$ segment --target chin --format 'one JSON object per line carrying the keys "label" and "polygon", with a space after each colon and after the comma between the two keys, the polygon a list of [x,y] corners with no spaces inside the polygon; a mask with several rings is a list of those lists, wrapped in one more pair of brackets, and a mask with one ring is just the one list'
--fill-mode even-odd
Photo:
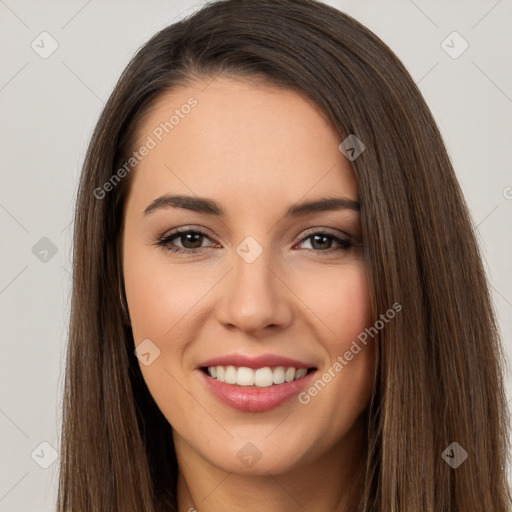
{"label": "chin", "polygon": [[213,451],[209,450],[204,455],[211,463],[224,471],[239,474],[259,476],[277,475],[290,472],[305,464],[304,446],[299,443],[282,443],[280,447],[270,446],[263,441],[244,439],[236,439],[231,443]]}

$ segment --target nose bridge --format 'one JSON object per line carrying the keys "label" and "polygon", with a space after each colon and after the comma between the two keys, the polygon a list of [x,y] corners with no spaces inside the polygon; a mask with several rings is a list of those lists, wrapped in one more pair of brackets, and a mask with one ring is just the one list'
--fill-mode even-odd
{"label": "nose bridge", "polygon": [[226,281],[219,311],[219,320],[226,325],[233,325],[244,331],[255,331],[270,326],[283,326],[291,320],[291,305],[285,288],[275,274],[276,263],[272,259],[272,251],[263,247],[254,237],[249,236],[236,246],[232,256],[234,269]]}

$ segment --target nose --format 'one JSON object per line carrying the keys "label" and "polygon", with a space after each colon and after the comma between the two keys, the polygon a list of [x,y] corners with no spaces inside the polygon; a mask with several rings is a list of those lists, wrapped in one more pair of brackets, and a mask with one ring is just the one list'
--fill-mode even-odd
{"label": "nose", "polygon": [[293,305],[291,301],[292,294],[285,284],[285,277],[277,264],[272,262],[269,251],[264,251],[256,260],[249,263],[234,252],[233,259],[234,268],[227,275],[221,290],[221,297],[217,309],[217,319],[227,328],[233,330],[237,329],[252,336],[263,336],[270,329],[275,330],[285,328],[291,323],[293,316]]}

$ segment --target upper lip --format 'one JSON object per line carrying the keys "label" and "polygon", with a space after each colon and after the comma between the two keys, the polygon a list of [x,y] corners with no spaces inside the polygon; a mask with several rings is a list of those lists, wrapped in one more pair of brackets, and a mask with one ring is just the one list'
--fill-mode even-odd
{"label": "upper lip", "polygon": [[225,366],[246,367],[256,369],[266,367],[279,367],[277,366],[300,368],[314,368],[316,365],[304,362],[291,358],[274,354],[264,354],[256,356],[249,356],[241,354],[230,354],[212,358],[200,363],[198,367]]}

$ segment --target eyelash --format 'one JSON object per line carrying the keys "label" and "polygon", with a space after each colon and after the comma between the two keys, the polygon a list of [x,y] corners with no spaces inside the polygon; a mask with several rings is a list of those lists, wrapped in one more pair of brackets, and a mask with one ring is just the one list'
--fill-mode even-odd
{"label": "eyelash", "polygon": [[[206,238],[209,238],[207,234],[197,229],[186,229],[184,230],[175,230],[157,239],[157,241],[153,244],[161,247],[166,250],[176,254],[183,254],[188,256],[192,256],[212,247],[211,246],[193,249],[189,249],[178,247],[170,247],[171,240],[175,239],[187,234],[196,234]],[[313,237],[316,235],[321,235],[331,239],[338,243],[341,247],[335,250],[348,250],[360,245],[348,239],[341,238],[325,231],[320,230],[310,233],[299,241],[300,244]],[[304,250],[318,254],[331,254],[333,250],[332,248],[324,250],[304,249]]]}

